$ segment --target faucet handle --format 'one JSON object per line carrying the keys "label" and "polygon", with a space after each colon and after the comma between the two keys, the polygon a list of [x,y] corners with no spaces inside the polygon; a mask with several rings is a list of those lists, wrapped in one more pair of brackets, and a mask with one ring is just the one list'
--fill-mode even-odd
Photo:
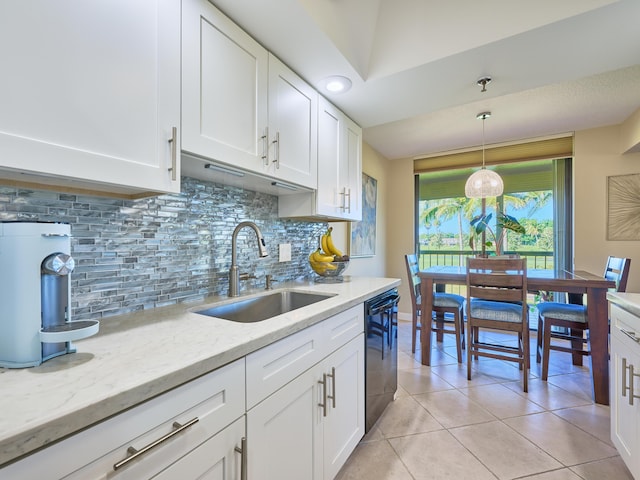
{"label": "faucet handle", "polygon": [[278,282],[278,280],[274,279],[272,275],[271,274],[267,274],[265,278],[265,289],[267,290],[271,290],[272,288],[272,284],[276,282]]}
{"label": "faucet handle", "polygon": [[258,278],[254,275],[249,273],[244,272],[246,273],[241,273],[238,275],[238,279],[241,280],[255,279]]}

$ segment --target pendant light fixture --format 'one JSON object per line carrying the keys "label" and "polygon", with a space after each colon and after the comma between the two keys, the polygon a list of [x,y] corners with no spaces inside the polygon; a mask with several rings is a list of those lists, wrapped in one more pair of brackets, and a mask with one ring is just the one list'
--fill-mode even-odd
{"label": "pendant light fixture", "polygon": [[501,177],[495,172],[491,170],[487,170],[485,166],[485,128],[484,124],[485,120],[491,116],[491,112],[487,111],[478,114],[476,118],[483,120],[482,153],[482,165],[481,169],[473,173],[467,180],[465,186],[465,196],[469,198],[479,198],[496,197],[502,195],[504,189],[504,185]]}

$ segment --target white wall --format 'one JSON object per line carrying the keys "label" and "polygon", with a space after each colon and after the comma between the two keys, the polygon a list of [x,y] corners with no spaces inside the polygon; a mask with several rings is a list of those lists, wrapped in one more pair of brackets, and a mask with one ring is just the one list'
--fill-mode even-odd
{"label": "white wall", "polygon": [[[606,260],[609,255],[632,258],[631,267],[627,291],[632,292],[640,292],[640,240],[632,241],[607,241],[607,176],[640,173],[640,153],[622,154],[624,146],[621,140],[622,125],[575,132],[574,173],[574,238],[575,268],[597,273],[603,272]],[[625,122],[624,127],[629,127]]]}

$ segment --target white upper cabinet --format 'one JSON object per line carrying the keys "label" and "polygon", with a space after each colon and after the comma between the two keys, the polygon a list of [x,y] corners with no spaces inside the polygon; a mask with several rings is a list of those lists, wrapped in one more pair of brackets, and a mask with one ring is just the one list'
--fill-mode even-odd
{"label": "white upper cabinet", "polygon": [[184,0],[182,7],[183,36],[182,53],[182,148],[185,152],[233,166],[259,172],[267,162],[268,141],[267,136],[268,52],[241,29],[206,0]]}
{"label": "white upper cabinet", "polygon": [[361,220],[362,210],[362,129],[327,100],[320,96],[318,112],[318,168],[317,191],[313,194],[298,194],[279,198],[279,216],[284,217],[318,217],[330,220]]}
{"label": "white upper cabinet", "polygon": [[[316,189],[317,159],[317,92],[228,18],[206,0],[187,0],[183,2],[182,91],[182,149],[189,156],[237,167],[249,172],[305,187]],[[204,173],[204,162],[200,162],[200,172],[195,170],[196,177],[215,179],[213,172]],[[186,158],[185,162],[192,162],[193,158]]]}
{"label": "white upper cabinet", "polygon": [[323,97],[320,102],[319,115],[319,165],[317,214],[332,217],[351,220],[361,220],[361,128]]}
{"label": "white upper cabinet", "polygon": [[269,151],[267,173],[273,176],[314,189],[317,184],[317,139],[318,93],[274,56],[269,54],[269,95],[268,99],[270,147]]}
{"label": "white upper cabinet", "polygon": [[116,193],[177,192],[180,187],[179,143],[180,130],[180,2],[165,0],[134,2],[127,0],[59,0],[0,2],[0,55],[3,71],[0,82],[0,178],[69,186],[91,186]]}

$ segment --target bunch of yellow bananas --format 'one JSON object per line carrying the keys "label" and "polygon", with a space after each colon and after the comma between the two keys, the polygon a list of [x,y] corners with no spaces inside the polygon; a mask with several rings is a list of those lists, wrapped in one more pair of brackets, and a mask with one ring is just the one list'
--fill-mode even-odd
{"label": "bunch of yellow bananas", "polygon": [[333,262],[345,262],[349,260],[348,256],[343,254],[335,245],[331,236],[332,230],[332,226],[320,237],[320,247],[315,251],[310,254],[309,259],[310,264],[313,270],[320,275],[324,275],[329,271],[334,271],[339,267]]}
{"label": "bunch of yellow bananas", "polygon": [[322,249],[326,254],[334,256],[334,261],[342,261],[343,253],[336,247],[334,243],[331,235],[333,227],[329,227],[326,233],[321,236],[321,245]]}
{"label": "bunch of yellow bananas", "polygon": [[326,255],[320,247],[317,250],[310,254],[309,259],[310,264],[313,270],[320,275],[324,274],[329,270],[336,270],[337,266],[332,263],[334,259],[333,255]]}

